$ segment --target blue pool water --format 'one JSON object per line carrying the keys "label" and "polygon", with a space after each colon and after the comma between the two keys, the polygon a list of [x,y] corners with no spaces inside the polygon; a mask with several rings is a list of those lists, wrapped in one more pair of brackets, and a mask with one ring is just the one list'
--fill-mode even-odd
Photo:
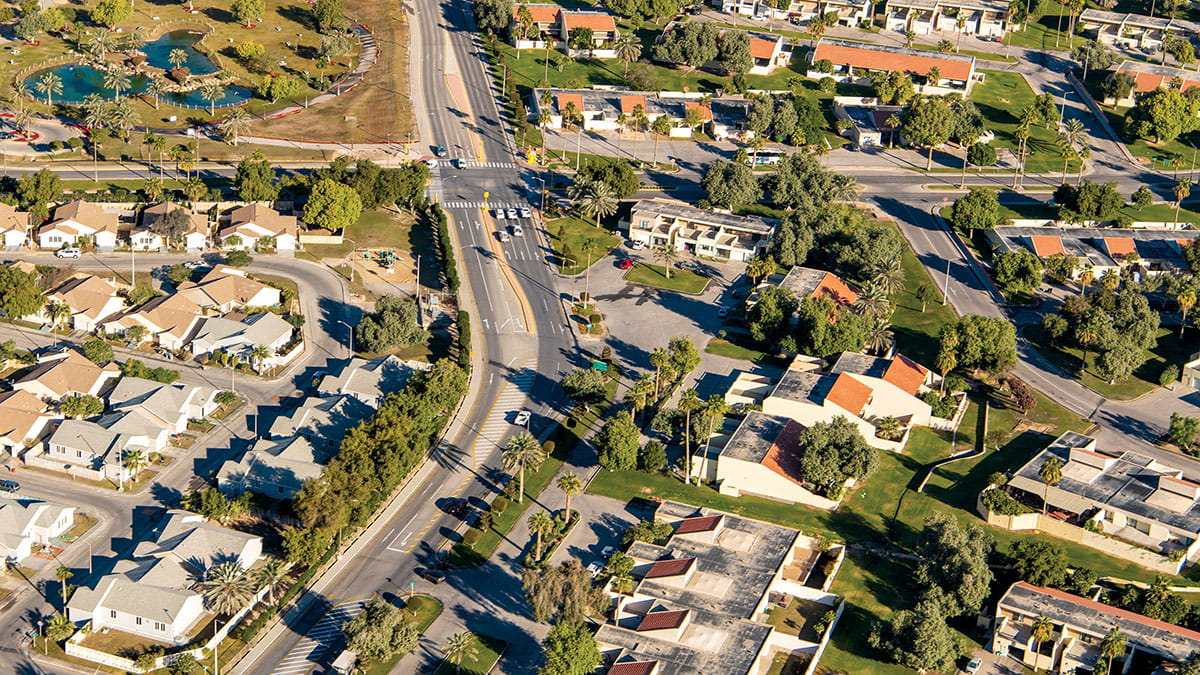
{"label": "blue pool water", "polygon": [[[107,99],[112,99],[116,92],[103,86],[104,73],[89,65],[70,63],[32,73],[24,82],[32,96],[44,101],[45,97],[37,88],[37,80],[49,71],[58,75],[62,82],[62,93],[51,96],[54,103],[81,104],[89,94],[97,93]],[[217,72],[217,66],[205,55],[194,48],[194,43],[200,38],[200,34],[186,31],[174,31],[146,44],[142,50],[147,56],[147,62],[152,66],[164,69],[171,67],[168,61],[170,52],[174,49],[183,49],[188,56],[186,64],[191,74],[199,75]],[[217,108],[227,108],[243,104],[250,100],[252,93],[249,89],[234,85],[226,85],[223,89],[223,96],[212,104]],[[208,108],[210,104],[196,91],[184,93],[168,93],[161,96],[164,102],[181,107],[197,109]],[[141,75],[132,78],[129,89],[121,90],[121,95],[136,95],[146,92],[148,79]]]}

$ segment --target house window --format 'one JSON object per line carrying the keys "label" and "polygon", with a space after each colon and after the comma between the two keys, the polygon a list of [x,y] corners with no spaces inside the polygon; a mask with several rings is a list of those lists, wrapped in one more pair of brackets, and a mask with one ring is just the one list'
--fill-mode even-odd
{"label": "house window", "polygon": [[116,619],[118,614],[116,610],[110,610],[110,618]]}
{"label": "house window", "polygon": [[143,621],[142,617],[136,617],[135,620],[135,624],[139,626],[141,626],[143,622]]}
{"label": "house window", "polygon": [[154,627],[155,630],[161,632],[166,632],[166,625],[159,622],[155,622]]}
{"label": "house window", "polygon": [[76,450],[76,454],[77,458],[81,458],[82,456],[82,451],[80,450]]}

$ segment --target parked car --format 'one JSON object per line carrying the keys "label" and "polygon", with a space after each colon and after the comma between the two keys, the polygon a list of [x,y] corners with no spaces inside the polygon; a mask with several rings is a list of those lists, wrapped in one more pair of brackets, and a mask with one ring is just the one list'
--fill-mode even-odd
{"label": "parked car", "polygon": [[512,235],[519,237],[523,236],[523,230],[522,226],[518,224],[512,226]]}
{"label": "parked car", "polygon": [[461,519],[469,512],[470,506],[466,499],[460,498],[451,498],[445,502],[444,510],[449,514]]}
{"label": "parked car", "polygon": [[618,549],[614,546],[606,546],[602,551],[602,556],[606,559],[610,558]]}
{"label": "parked car", "polygon": [[499,220],[506,218],[504,209],[496,209],[494,213],[495,218]]}
{"label": "parked car", "polygon": [[626,258],[618,261],[617,263],[617,267],[622,270],[627,270],[631,268],[635,265],[635,261],[632,259]]}
{"label": "parked car", "polygon": [[723,307],[718,310],[718,316],[722,318],[729,316],[731,310],[727,307]]}
{"label": "parked car", "polygon": [[977,657],[976,658],[972,658],[966,667],[965,672],[971,675],[978,673],[982,666],[982,660]]}
{"label": "parked car", "polygon": [[507,232],[503,231],[498,231],[497,235],[499,239],[502,243],[511,241],[511,236]]}
{"label": "parked car", "polygon": [[74,247],[66,247],[55,251],[55,256],[59,258],[81,258],[81,249]]}
{"label": "parked car", "polygon": [[18,482],[10,480],[0,480],[0,491],[15,493],[19,491],[20,485]]}
{"label": "parked car", "polygon": [[587,570],[591,575],[594,578],[600,575],[603,571],[604,567],[601,563],[597,562],[592,562],[587,566]]}
{"label": "parked car", "polygon": [[634,250],[642,250],[647,246],[644,240],[631,241],[630,247]]}
{"label": "parked car", "polygon": [[443,583],[447,576],[442,572],[434,570],[430,570],[422,567],[414,568],[414,573],[418,576],[435,585]]}
{"label": "parked car", "polygon": [[514,424],[518,426],[528,426],[531,418],[531,412],[526,410],[521,410],[514,416]]}
{"label": "parked car", "polygon": [[194,269],[205,268],[209,265],[203,261],[190,261],[183,263],[183,266],[188,269]]}
{"label": "parked car", "polygon": [[506,214],[507,218],[512,219],[518,218],[518,213],[517,209],[507,209]]}
{"label": "parked car", "polygon": [[436,168],[438,165],[438,159],[428,159],[424,161],[426,165],[431,168]]}

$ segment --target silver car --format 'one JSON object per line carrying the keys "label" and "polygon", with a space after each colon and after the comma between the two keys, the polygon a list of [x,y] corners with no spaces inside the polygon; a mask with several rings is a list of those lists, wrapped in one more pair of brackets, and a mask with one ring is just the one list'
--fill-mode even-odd
{"label": "silver car", "polygon": [[532,217],[531,210],[528,208],[521,208],[520,213],[521,217],[528,219]]}
{"label": "silver car", "polygon": [[502,209],[496,209],[494,213],[496,219],[500,220],[506,218],[505,211]]}

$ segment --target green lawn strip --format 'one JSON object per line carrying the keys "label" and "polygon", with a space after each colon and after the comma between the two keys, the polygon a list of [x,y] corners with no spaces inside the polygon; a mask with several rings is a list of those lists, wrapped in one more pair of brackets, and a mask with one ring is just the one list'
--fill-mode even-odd
{"label": "green lawn strip", "polygon": [[[1071,45],[1068,31],[1070,10],[1067,6],[1053,0],[1038,0],[1034,5],[1022,31],[1008,33],[1004,40],[1005,44],[1046,50],[1069,49]],[[1084,38],[1076,36],[1076,44]],[[1061,25],[1059,21],[1060,10],[1062,15]],[[1141,11],[1129,9],[1124,11]]]}
{"label": "green lawn strip", "polygon": [[781,357],[738,344],[722,338],[712,338],[705,347],[705,352],[724,357],[745,360],[783,367],[786,366],[786,360]]}
{"label": "green lawn strip", "polygon": [[1178,156],[1184,159],[1190,168],[1195,146],[1200,146],[1200,130],[1190,132],[1164,143],[1156,143],[1150,140],[1131,136],[1126,133],[1124,117],[1130,108],[1102,105],[1102,109],[1111,126],[1134,156],[1147,159],[1151,168],[1166,170],[1172,169],[1166,162],[1173,156]]}
{"label": "green lawn strip", "polygon": [[[905,281],[899,294],[894,298],[895,310],[891,320],[898,350],[905,355],[928,367],[932,367],[938,347],[938,336],[943,326],[957,319],[951,306],[941,304],[941,291],[932,280],[927,270],[916,257],[905,238],[906,244],[903,251],[902,264],[905,275]],[[921,303],[916,296],[917,288],[923,284],[935,288],[937,300],[927,303],[923,312]],[[892,221],[876,221],[885,222],[894,227]]]}
{"label": "green lawn strip", "polygon": [[[415,624],[422,635],[444,610],[441,602],[435,598],[425,595],[416,595],[404,601],[403,608],[414,613]],[[398,653],[383,661],[369,664],[364,670],[364,675],[387,675],[400,659],[404,657],[407,653]]]}
{"label": "green lawn strip", "polygon": [[[1172,364],[1180,368],[1194,351],[1187,340],[1181,340],[1177,330],[1160,328],[1158,332],[1156,346],[1143,352],[1144,360],[1126,380],[1112,384],[1097,375],[1095,369],[1097,353],[1094,349],[1087,352],[1087,367],[1080,379],[1081,383],[1107,398],[1122,400],[1137,398],[1157,388],[1159,377],[1165,368]],[[1068,375],[1078,377],[1084,350],[1072,345],[1053,345],[1038,325],[1024,328],[1023,335],[1036,349]]]}
{"label": "green lawn strip", "polygon": [[706,277],[687,270],[677,269],[671,269],[669,279],[665,275],[665,267],[644,263],[639,263],[629,270],[624,276],[627,281],[690,294],[700,294],[705,288],[710,279]]}
{"label": "green lawn strip", "polygon": [[501,639],[475,633],[470,633],[471,643],[459,665],[444,660],[436,671],[434,675],[485,675],[490,672],[507,646],[506,642]]}
{"label": "green lawn strip", "polygon": [[[986,72],[986,81],[975,86],[970,97],[982,113],[987,129],[995,133],[994,147],[1016,150],[1018,143],[1014,135],[1019,124],[1019,115],[1021,110],[1034,102],[1035,93],[1020,73],[1008,71],[990,71]],[[1064,163],[1057,147],[1057,125],[1046,126],[1038,125],[1031,128],[1027,147],[1030,152],[1024,169],[1029,173],[1042,173],[1061,172]],[[1078,161],[1072,160],[1068,165],[1068,172],[1078,169]]]}
{"label": "green lawn strip", "polygon": [[574,275],[583,272],[588,263],[583,251],[586,242],[593,242],[598,250],[592,254],[592,265],[606,256],[621,243],[621,238],[603,227],[597,228],[594,224],[573,216],[568,216],[547,222],[546,230],[550,235],[551,244],[557,262],[563,260],[563,244],[566,244],[575,260],[575,264],[558,267],[560,272],[567,275]]}

